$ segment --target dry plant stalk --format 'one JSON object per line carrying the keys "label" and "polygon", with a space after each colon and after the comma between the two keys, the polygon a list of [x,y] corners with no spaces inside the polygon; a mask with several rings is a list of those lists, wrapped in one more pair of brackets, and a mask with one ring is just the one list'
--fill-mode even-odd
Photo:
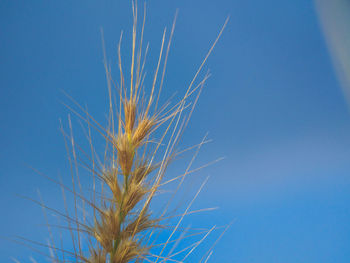
{"label": "dry plant stalk", "polygon": [[[164,182],[163,178],[170,161],[182,152],[175,151],[183,131],[189,120],[208,75],[201,81],[197,79],[207,59],[221,35],[227,20],[189,85],[182,99],[175,104],[167,103],[158,110],[159,95],[162,89],[168,55],[175,26],[176,15],[166,44],[166,28],[163,34],[158,61],[154,74],[151,90],[147,99],[143,98],[144,89],[143,84],[145,77],[144,69],[148,46],[143,54],[143,36],[146,14],[144,9],[141,31],[137,31],[138,7],[133,3],[132,53],[130,72],[130,83],[127,82],[122,66],[121,45],[121,36],[118,51],[118,64],[120,76],[118,83],[112,79],[110,66],[106,61],[106,56],[104,51],[105,65],[109,95],[109,115],[107,128],[100,124],[82,107],[73,100],[78,109],[67,106],[72,112],[87,124],[87,135],[91,151],[90,164],[78,163],[77,150],[87,155],[76,143],[73,136],[71,121],[69,117],[69,133],[63,132],[68,150],[72,173],[72,188],[50,178],[50,180],[60,185],[65,199],[65,193],[70,192],[74,198],[74,210],[71,216],[67,207],[65,213],[59,212],[40,203],[46,209],[59,215],[65,221],[72,240],[73,251],[68,251],[56,246],[52,238],[47,246],[50,250],[49,258],[53,262],[125,263],[130,262],[184,262],[200,243],[213,231],[215,227],[198,233],[202,238],[184,250],[174,252],[175,246],[166,254],[166,247],[170,244],[177,244],[184,236],[172,240],[175,232],[180,230],[179,226],[185,215],[197,212],[189,210],[191,206],[204,184],[199,189],[193,200],[179,217],[177,224],[173,227],[167,241],[161,244],[153,244],[152,237],[165,219],[168,204],[159,216],[152,215],[150,208],[151,201],[159,191],[160,187],[175,181],[179,182],[177,191],[185,177],[196,169],[191,169],[192,164],[201,145],[205,143],[205,139],[199,144],[188,149],[196,151],[185,172],[181,175]],[[90,171],[93,176],[93,197],[87,198],[83,192],[78,171],[79,164]],[[90,135],[93,128],[106,140],[106,147],[103,161],[99,160]],[[210,249],[203,257],[201,262],[206,262],[212,253]],[[159,139],[154,139],[155,131],[161,128]],[[153,247],[158,247],[157,255],[151,253]],[[115,103],[115,90],[119,98],[119,103]],[[176,255],[183,255],[179,261],[174,259]],[[101,191],[97,190],[97,185],[101,185]],[[83,212],[79,213],[79,207],[83,207]],[[92,221],[87,220],[91,212]],[[159,68],[163,62],[163,69]]]}

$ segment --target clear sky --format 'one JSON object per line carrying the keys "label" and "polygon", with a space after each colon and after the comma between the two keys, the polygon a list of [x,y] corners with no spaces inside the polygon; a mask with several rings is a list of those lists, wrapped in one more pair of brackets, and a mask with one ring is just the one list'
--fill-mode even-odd
{"label": "clear sky", "polygon": [[[220,210],[188,219],[187,223],[211,226],[234,222],[214,251],[211,262],[236,262],[267,263],[278,262],[337,263],[348,262],[350,257],[350,118],[349,109],[335,72],[313,2],[302,0],[285,1],[277,0],[260,1],[224,0],[150,0],[147,4],[148,12],[145,37],[151,44],[149,66],[151,74],[159,47],[163,27],[171,25],[175,10],[179,7],[179,15],[169,62],[163,97],[167,98],[176,91],[184,91],[228,15],[231,20],[207,64],[212,74],[204,90],[191,122],[184,136],[184,145],[198,143],[208,131],[213,142],[202,149],[196,167],[222,156],[226,159],[200,172],[198,178],[210,177],[209,182],[196,203],[195,207],[219,206]],[[107,93],[99,28],[103,27],[108,56],[114,66],[120,31],[125,30],[124,48],[128,51],[131,28],[131,4],[127,0],[73,1],[15,1],[5,0],[0,2],[0,168],[0,235],[8,237],[18,235],[41,241],[47,237],[42,211],[29,201],[18,198],[16,194],[26,195],[37,199],[37,188],[41,191],[44,200],[52,206],[62,207],[61,191],[27,167],[33,167],[55,177],[59,175],[69,182],[69,172],[64,144],[59,128],[59,118],[66,119],[69,112],[61,102],[70,103],[60,90],[65,91],[81,103],[89,105],[89,111],[101,121],[105,117]],[[10,262],[11,256],[28,263],[31,255],[40,262],[40,255],[5,239],[0,239],[0,262]],[[79,130],[79,123],[75,122],[75,130]],[[199,251],[192,261],[200,258]]]}

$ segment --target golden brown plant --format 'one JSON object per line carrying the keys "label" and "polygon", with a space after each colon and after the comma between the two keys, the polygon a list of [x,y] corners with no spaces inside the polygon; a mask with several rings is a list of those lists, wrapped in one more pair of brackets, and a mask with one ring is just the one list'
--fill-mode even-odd
{"label": "golden brown plant", "polygon": [[[171,228],[171,232],[166,242],[159,244],[155,243],[156,230],[168,227],[165,223],[168,203],[158,216],[151,213],[151,202],[162,186],[172,182],[178,181],[177,191],[186,176],[196,170],[191,167],[197,151],[182,175],[163,181],[168,164],[183,152],[176,152],[177,146],[183,131],[188,123],[201,91],[209,75],[205,75],[202,81],[197,80],[202,68],[225,27],[226,22],[189,85],[182,99],[174,104],[169,102],[158,109],[159,98],[165,74],[168,55],[175,26],[176,15],[166,44],[166,29],[163,34],[158,62],[154,72],[151,89],[147,98],[140,95],[145,92],[143,83],[145,78],[144,68],[148,47],[143,50],[143,36],[146,14],[144,10],[140,33],[137,29],[138,21],[138,7],[133,3],[133,21],[130,75],[128,78],[124,76],[121,48],[122,36],[119,43],[118,54],[119,82],[111,78],[111,67],[107,62],[105,54],[105,67],[108,85],[109,101],[108,126],[102,126],[86,110],[73,100],[77,109],[67,106],[75,115],[87,124],[86,132],[89,143],[91,154],[86,161],[79,162],[77,150],[84,155],[89,156],[74,140],[71,121],[69,116],[69,133],[63,132],[70,158],[72,177],[72,187],[70,188],[57,181],[50,179],[60,185],[65,198],[66,192],[72,193],[74,198],[74,210],[70,211],[66,206],[65,214],[40,204],[44,207],[60,215],[65,222],[71,235],[73,250],[70,252],[56,246],[53,239],[47,244],[51,252],[50,258],[52,262],[126,263],[131,262],[183,262],[209,234],[215,227],[196,234],[203,235],[201,239],[182,251],[173,252],[175,247],[168,253],[164,252],[170,243],[176,244],[185,236],[173,239],[176,231],[180,230],[179,226],[186,215],[197,211],[190,211],[191,206],[204,184],[199,189],[193,200],[179,217],[176,225]],[[93,181],[92,197],[88,198],[82,189],[77,166],[83,166],[91,173]],[[106,142],[103,161],[101,161],[92,141],[92,130],[97,131]],[[201,143],[185,150],[199,149],[207,140],[203,139]],[[211,250],[202,259],[203,263],[211,256]],[[184,253],[181,260],[175,260],[174,256]],[[157,255],[152,253],[154,247],[158,247]],[[119,97],[119,103],[115,99],[116,93]],[[126,78],[131,80],[128,84]],[[78,212],[81,207],[83,212]]]}

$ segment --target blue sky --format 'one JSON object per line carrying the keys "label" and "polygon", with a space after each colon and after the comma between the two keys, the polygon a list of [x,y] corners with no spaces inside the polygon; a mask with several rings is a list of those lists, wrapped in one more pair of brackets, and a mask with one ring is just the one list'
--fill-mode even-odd
{"label": "blue sky", "polygon": [[[176,91],[184,91],[228,15],[231,19],[207,64],[212,74],[204,90],[190,124],[184,135],[183,145],[198,143],[208,131],[213,142],[203,148],[196,164],[200,165],[222,156],[226,159],[202,171],[195,180],[210,176],[209,182],[196,203],[196,207],[221,206],[219,211],[187,219],[190,224],[221,225],[235,221],[213,252],[212,262],[309,262],[348,262],[350,237],[350,117],[348,107],[341,88],[321,29],[313,2],[301,0],[288,1],[184,0],[175,1],[151,0],[147,3],[147,20],[145,38],[151,45],[149,67],[151,72],[158,52],[163,27],[171,25],[175,10],[179,7],[179,15],[169,61],[163,97],[167,98]],[[52,176],[69,176],[63,138],[59,131],[59,118],[65,119],[69,112],[60,101],[69,102],[60,90],[65,91],[82,104],[87,104],[92,115],[101,120],[105,117],[107,92],[103,64],[100,29],[104,29],[107,53],[114,66],[120,31],[125,30],[124,44],[126,55],[129,45],[131,26],[131,4],[125,0],[83,1],[4,1],[0,3],[1,38],[0,45],[0,147],[0,205],[1,209],[0,226],[2,236],[20,235],[37,240],[45,240],[47,234],[41,209],[15,195],[20,194],[37,198],[36,188],[39,188],[45,201],[52,206],[62,207],[60,190],[33,172],[28,166],[34,167]],[[10,262],[11,255],[26,263],[31,255],[40,262],[40,256],[16,244],[0,238],[0,262]],[[77,121],[74,129],[80,130]]]}

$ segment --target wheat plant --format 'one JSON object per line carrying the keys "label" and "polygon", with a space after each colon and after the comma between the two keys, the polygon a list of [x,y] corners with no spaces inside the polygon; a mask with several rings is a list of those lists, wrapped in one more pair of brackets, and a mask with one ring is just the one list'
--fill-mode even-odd
{"label": "wheat plant", "polygon": [[[43,207],[45,216],[49,212],[57,215],[62,223],[56,226],[46,223],[50,233],[48,243],[41,243],[20,239],[30,247],[41,246],[48,248],[49,254],[45,255],[50,262],[124,263],[131,262],[190,262],[190,256],[203,241],[216,227],[198,230],[194,232],[184,231],[181,224],[186,215],[211,209],[191,210],[191,206],[205,184],[199,185],[193,198],[180,214],[169,212],[170,204],[186,177],[203,167],[191,168],[201,146],[208,141],[205,136],[200,143],[178,151],[179,141],[189,121],[202,89],[209,75],[205,74],[202,79],[198,80],[205,63],[222,33],[227,21],[225,23],[185,91],[181,99],[174,103],[170,100],[160,106],[160,95],[163,87],[168,57],[176,22],[176,13],[170,32],[165,29],[162,36],[158,61],[154,69],[150,89],[145,88],[145,69],[148,46],[143,43],[146,14],[146,7],[140,17],[137,5],[132,2],[133,20],[131,51],[131,60],[123,58],[121,50],[123,33],[121,34],[118,49],[118,78],[112,78],[111,64],[107,62],[106,53],[104,48],[104,64],[106,75],[109,101],[106,126],[100,123],[83,107],[72,98],[67,95],[71,102],[67,107],[84,125],[84,131],[88,140],[88,150],[78,144],[74,138],[71,117],[68,117],[68,129],[61,128],[65,141],[71,169],[72,184],[68,186],[60,181],[44,175],[48,179],[61,187],[65,203],[65,212],[48,207],[41,201],[34,201]],[[191,151],[195,152],[183,173],[172,178],[165,177],[169,164],[184,153]],[[174,191],[164,203],[162,210],[155,213],[152,208],[152,200],[162,192],[162,188],[171,183],[176,183]],[[53,237],[53,227],[58,227],[69,232],[71,242],[67,245]],[[90,176],[92,191],[87,194],[80,180],[81,168]],[[93,141],[92,133],[97,133],[106,143],[102,152],[97,149]],[[178,243],[189,237],[198,237],[198,240],[181,250],[177,250]],[[211,246],[199,262],[207,262],[212,252]],[[67,194],[73,195],[74,209],[69,209]],[[168,233],[167,238],[159,241],[159,234],[166,229]],[[178,218],[170,223],[169,219]],[[126,64],[129,69],[125,70]]]}

